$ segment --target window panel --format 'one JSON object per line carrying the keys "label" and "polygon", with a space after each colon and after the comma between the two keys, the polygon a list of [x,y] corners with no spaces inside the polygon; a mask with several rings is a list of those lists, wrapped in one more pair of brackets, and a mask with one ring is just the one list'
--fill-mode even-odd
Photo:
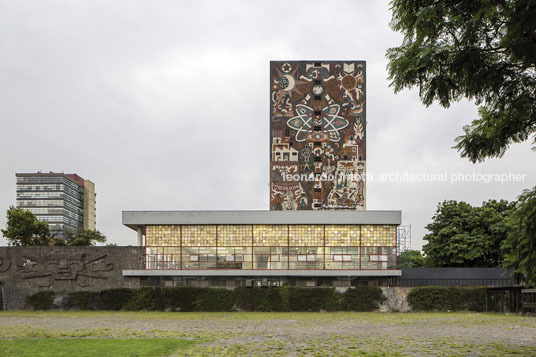
{"label": "window panel", "polygon": [[325,268],[326,270],[349,269],[360,269],[360,264],[359,247],[326,247],[325,261],[326,259]]}
{"label": "window panel", "polygon": [[324,244],[323,238],[324,232],[324,227],[321,225],[289,225],[289,245],[294,246],[323,246]]}
{"label": "window panel", "polygon": [[360,246],[360,225],[326,225],[326,231],[325,244],[328,246]]}
{"label": "window panel", "polygon": [[394,247],[362,247],[363,253],[361,257],[361,269],[396,269],[396,256],[394,253]]}
{"label": "window panel", "polygon": [[253,225],[253,246],[286,246],[288,243],[288,230],[287,225]]}
{"label": "window panel", "polygon": [[396,246],[396,226],[390,225],[363,225],[362,229],[361,246]]}
{"label": "window panel", "polygon": [[218,239],[218,246],[246,246],[252,244],[252,225],[221,225],[217,227]]}
{"label": "window panel", "polygon": [[216,246],[216,226],[212,225],[184,225],[182,232],[182,246]]}
{"label": "window panel", "polygon": [[218,247],[218,260],[217,269],[251,269],[251,247],[223,247],[225,248]]}
{"label": "window panel", "polygon": [[304,270],[316,270],[323,269],[323,247],[289,247],[289,269]]}
{"label": "window panel", "polygon": [[146,226],[146,230],[145,234],[146,238],[146,246],[180,246],[180,226],[172,225],[161,225],[159,226]]}

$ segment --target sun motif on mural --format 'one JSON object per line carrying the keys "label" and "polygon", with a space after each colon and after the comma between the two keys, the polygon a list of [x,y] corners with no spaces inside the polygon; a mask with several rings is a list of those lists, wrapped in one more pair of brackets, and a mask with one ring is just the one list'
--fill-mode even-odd
{"label": "sun motif on mural", "polygon": [[362,66],[358,65],[356,69],[354,65],[351,66],[345,65],[344,72],[338,76],[337,81],[339,85],[340,90],[343,92],[343,96],[347,102],[351,104],[351,109],[349,112],[350,115],[359,115],[362,111],[362,106],[360,102],[364,93],[363,92],[363,88],[364,76]]}
{"label": "sun motif on mural", "polygon": [[[320,122],[319,129],[327,132],[330,141],[337,142],[340,140],[340,136],[339,131],[347,127],[348,125],[348,120],[338,115],[340,111],[340,105],[334,104],[322,109],[320,116]],[[287,125],[294,130],[296,130],[295,140],[298,142],[302,142],[306,140],[308,134],[312,134],[315,120],[313,119],[314,112],[313,108],[299,104],[296,108],[296,115],[287,121]]]}

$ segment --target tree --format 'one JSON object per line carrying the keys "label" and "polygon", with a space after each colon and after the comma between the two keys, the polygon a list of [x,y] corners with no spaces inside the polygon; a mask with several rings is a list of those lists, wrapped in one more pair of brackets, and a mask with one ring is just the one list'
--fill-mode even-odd
{"label": "tree", "polygon": [[50,231],[47,223],[39,221],[33,213],[27,210],[10,206],[7,212],[6,230],[1,230],[3,236],[8,239],[8,245],[19,246],[46,246],[51,244]]}
{"label": "tree", "polygon": [[433,0],[395,0],[391,2],[393,15],[390,27],[404,35],[403,45],[387,50],[389,78],[396,92],[415,86],[419,87],[421,101],[428,106],[435,101],[445,107],[462,98],[474,99],[479,106],[479,118],[463,128],[464,134],[457,138],[456,148],[474,163],[489,157],[501,157],[512,143],[526,141],[532,134],[536,143],[536,46],[536,2],[529,0],[512,0],[470,1],[448,0],[440,2]]}
{"label": "tree", "polygon": [[503,250],[507,252],[505,258],[505,266],[512,268],[519,274],[526,279],[527,284],[536,286],[536,187],[531,190],[526,190],[517,200],[515,209],[510,218],[510,222],[507,238],[503,243]]}
{"label": "tree", "polygon": [[398,266],[401,268],[424,267],[425,263],[425,258],[420,251],[416,250],[406,250],[399,255],[398,260]]}
{"label": "tree", "polygon": [[428,243],[422,247],[426,256],[426,264],[435,267],[499,267],[504,259],[501,245],[506,238],[508,230],[508,219],[514,204],[503,200],[499,201],[491,200],[483,203],[482,207],[474,207],[465,202],[445,201],[439,204],[432,223],[428,224],[425,228],[431,232],[423,237]]}
{"label": "tree", "polygon": [[86,230],[79,230],[75,235],[71,231],[67,231],[64,238],[58,238],[54,240],[54,245],[59,246],[90,246],[97,242],[102,243],[106,242],[106,237],[102,233],[98,231]]}
{"label": "tree", "polygon": [[[531,0],[478,0],[470,1],[448,0],[440,2],[433,0],[394,0],[390,3],[393,14],[391,25],[394,30],[403,33],[403,45],[387,50],[389,78],[396,93],[405,88],[418,87],[421,100],[427,107],[435,101],[445,107],[462,98],[474,99],[479,108],[479,117],[463,128],[464,134],[457,138],[455,147],[461,155],[474,163],[493,157],[502,157],[511,144],[525,141],[532,135],[536,144],[536,50],[536,2]],[[507,262],[509,266],[524,274],[527,281],[536,281],[536,271],[527,268],[526,263],[532,261],[534,252],[526,247],[536,246],[536,238],[528,223],[533,218],[530,207],[536,206],[536,187],[521,196],[516,207],[518,211],[514,218],[526,244],[509,247],[515,249]]]}

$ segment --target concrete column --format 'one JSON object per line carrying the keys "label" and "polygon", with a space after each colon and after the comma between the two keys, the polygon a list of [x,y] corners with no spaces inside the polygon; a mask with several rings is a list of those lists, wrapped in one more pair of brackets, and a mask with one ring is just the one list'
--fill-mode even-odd
{"label": "concrete column", "polygon": [[142,227],[138,227],[137,234],[137,246],[142,246],[143,244],[143,231]]}

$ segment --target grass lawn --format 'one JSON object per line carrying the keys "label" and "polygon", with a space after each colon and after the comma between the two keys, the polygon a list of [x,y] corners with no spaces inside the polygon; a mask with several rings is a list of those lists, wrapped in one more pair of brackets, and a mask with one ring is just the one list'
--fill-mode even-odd
{"label": "grass lawn", "polygon": [[485,313],[458,312],[424,313],[358,313],[354,312],[314,313],[299,312],[281,313],[220,312],[214,313],[59,311],[0,311],[0,356],[205,356],[212,355],[235,356],[407,356],[536,356],[536,317]]}
{"label": "grass lawn", "polygon": [[61,339],[59,338],[48,338],[44,339],[18,339],[0,340],[0,356],[74,356],[78,357],[93,356],[164,356],[180,353],[195,344],[195,341],[180,339],[102,339],[80,338]]}

